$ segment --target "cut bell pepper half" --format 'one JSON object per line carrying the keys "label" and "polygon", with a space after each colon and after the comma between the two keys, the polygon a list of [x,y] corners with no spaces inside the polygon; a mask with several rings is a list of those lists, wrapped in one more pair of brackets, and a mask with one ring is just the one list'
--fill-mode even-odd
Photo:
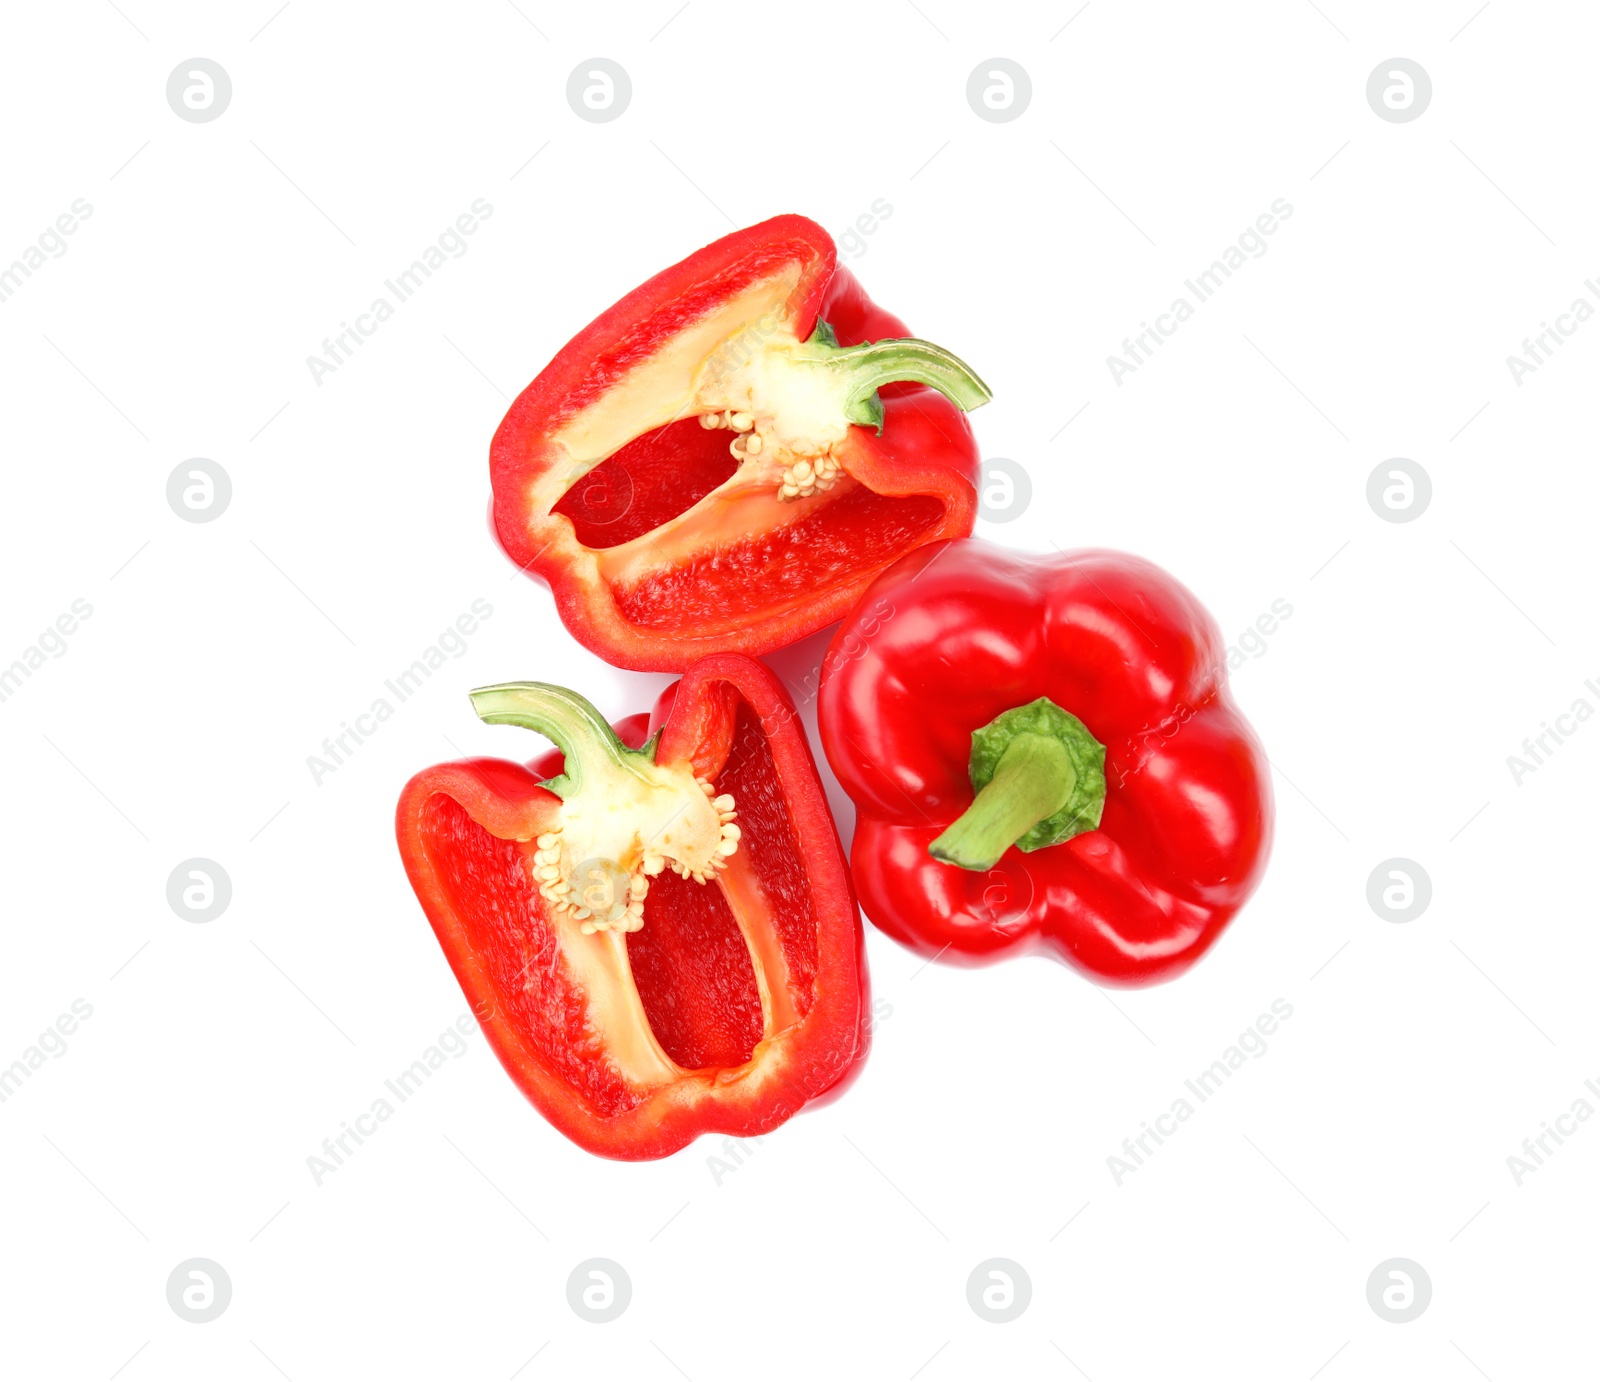
{"label": "cut bell pepper half", "polygon": [[843,854],[797,715],[784,689],[763,665],[735,654],[704,659],[664,693],[654,712],[610,724],[582,696],[542,683],[509,683],[472,692],[473,706],[484,721],[536,729],[559,747],[529,765],[482,757],[431,767],[410,780],[399,802],[396,834],[411,884],[493,1050],[523,1092],[564,1135],[595,1154],[632,1161],[666,1156],[704,1132],[748,1137],[768,1133],[809,1101],[843,1087],[866,1052],[869,1004],[860,923]]}
{"label": "cut bell pepper half", "polygon": [[807,218],[787,214],[722,238],[644,283],[573,338],[514,402],[495,434],[491,450],[495,532],[513,562],[551,585],[561,618],[575,638],[617,667],[679,672],[700,656],[733,650],[755,656],[786,645],[840,618],[879,571],[919,545],[972,532],[980,457],[963,413],[989,400],[989,390],[965,364],[943,348],[912,338],[903,322],[874,305],[838,259],[831,236]]}

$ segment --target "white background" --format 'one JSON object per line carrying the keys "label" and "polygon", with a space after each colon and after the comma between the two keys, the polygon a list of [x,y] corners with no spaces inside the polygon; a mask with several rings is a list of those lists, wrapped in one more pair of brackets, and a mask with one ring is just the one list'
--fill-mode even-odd
{"label": "white background", "polygon": [[[1505,760],[1600,677],[1593,613],[1595,323],[1517,386],[1505,360],[1600,274],[1592,148],[1600,19],[1580,4],[1302,2],[1219,5],[689,4],[392,6],[75,3],[9,9],[0,93],[6,148],[0,262],[9,262],[80,196],[94,214],[0,309],[6,464],[0,662],[9,663],[79,597],[94,613],[0,708],[7,899],[0,1061],[16,1059],[77,998],[94,1014],[0,1109],[5,1231],[0,1368],[28,1378],[807,1378],[1373,1378],[1566,1376],[1591,1349],[1598,1129],[1590,1122],[1517,1186],[1505,1159],[1600,1080],[1591,800],[1600,729],[1592,720],[1518,786]],[[487,533],[487,440],[509,401],[572,333],[637,282],[733,227],[800,210],[840,235],[880,197],[893,208],[851,264],[877,299],[978,368],[996,397],[974,420],[984,450],[1028,469],[1030,510],[978,534],[1021,549],[1103,544],[1144,553],[1193,587],[1233,642],[1279,598],[1294,610],[1233,681],[1274,762],[1279,834],[1267,881],[1207,960],[1169,987],[1108,995],[1043,959],[962,972],[867,937],[881,1020],[866,1071],[844,1099],[782,1127],[717,1184],[704,1142],[654,1165],[605,1163],[568,1145],[521,1099],[478,1038],[320,1187],[305,1162],[466,1008],[395,856],[390,813],[410,773],[459,752],[530,756],[537,740],[474,722],[466,689],[531,676],[584,689],[611,715],[646,707],[666,677],[613,672],[566,637],[544,589],[514,573]],[[1151,361],[1117,385],[1105,360],[1279,197],[1294,215]],[[493,217],[348,363],[315,385],[305,360],[480,196]],[[479,597],[494,609],[468,647],[320,786],[305,761]],[[1106,1161],[1277,998],[1294,1007],[1268,1047],[1120,1186]],[[565,102],[567,74],[597,54],[629,71],[633,104],[612,124],[584,123]],[[1395,54],[1423,64],[1435,94],[1420,120],[1388,124],[1366,103],[1367,74]],[[165,102],[167,74],[198,54],[228,70],[233,102],[214,123],[184,123]],[[985,1323],[965,1303],[971,1268],[998,1255],[1026,1268],[1033,1304],[1014,1324]],[[1381,522],[1364,497],[1373,467],[1398,455],[1428,470],[1434,499],[1415,523]],[[168,473],[191,456],[224,466],[234,498],[215,523],[180,522],[164,498]],[[192,855],[218,860],[234,885],[223,917],[191,925],[167,906],[166,877]],[[167,1274],[190,1256],[222,1263],[234,1286],[226,1313],[196,1326],[167,1306]],[[968,73],[995,55],[1022,63],[1034,92],[1021,119],[986,123],[966,103]],[[1367,875],[1400,855],[1432,876],[1432,906],[1411,924],[1386,923],[1366,903]],[[1415,1323],[1381,1320],[1365,1299],[1371,1269],[1397,1255],[1426,1268],[1434,1299]],[[604,1327],[568,1309],[567,1274],[590,1256],[625,1266],[633,1304]],[[822,655],[816,639],[773,660],[797,684]]]}

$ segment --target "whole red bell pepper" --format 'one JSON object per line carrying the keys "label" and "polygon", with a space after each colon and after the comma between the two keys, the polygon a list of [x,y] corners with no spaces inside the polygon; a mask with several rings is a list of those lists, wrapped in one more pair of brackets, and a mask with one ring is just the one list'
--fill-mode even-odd
{"label": "whole red bell pepper", "polygon": [[1202,955],[1254,889],[1264,871],[1272,831],[1272,799],[1265,753],[1228,695],[1224,644],[1213,620],[1185,588],[1143,559],[1104,550],[1029,556],[966,540],[916,551],[881,576],[836,634],[823,664],[818,720],[827,757],[858,810],[851,863],[864,910],[877,926],[923,954],[974,964],[1041,948],[1105,983],[1134,985],[1172,978]]}
{"label": "whole red bell pepper", "polygon": [[654,712],[608,726],[594,706],[572,692],[538,683],[511,683],[472,692],[473,707],[485,721],[535,728],[560,747],[529,765],[479,757],[429,768],[410,780],[399,801],[396,835],[412,886],[493,1050],[520,1089],[561,1132],[595,1154],[622,1159],[665,1157],[703,1132],[748,1137],[769,1132],[811,1099],[842,1086],[866,1052],[869,1003],[860,924],[841,848],[813,762],[786,693],[765,666],[735,654],[703,659],[663,695]]}
{"label": "whole red bell pepper", "polygon": [[643,283],[574,337],[513,403],[492,440],[495,531],[513,561],[551,586],[560,616],[574,637],[615,666],[679,672],[700,656],[729,650],[757,655],[786,645],[842,617],[877,573],[918,545],[971,532],[976,508],[977,448],[963,414],[991,397],[980,379],[950,352],[911,337],[904,323],[870,302],[820,225],[788,214],[728,235]]}

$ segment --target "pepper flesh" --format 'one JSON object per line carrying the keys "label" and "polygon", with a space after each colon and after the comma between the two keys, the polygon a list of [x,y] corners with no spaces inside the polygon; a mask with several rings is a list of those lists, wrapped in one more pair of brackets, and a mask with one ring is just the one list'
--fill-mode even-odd
{"label": "pepper flesh", "polygon": [[[505,724],[539,721],[567,745],[528,765],[475,758],[426,769],[407,784],[397,812],[397,835],[409,878],[491,1046],[523,1093],[566,1136],[596,1154],[630,1160],[666,1156],[703,1132],[750,1136],[771,1131],[809,1101],[843,1087],[866,1052],[867,982],[858,917],[843,854],[792,704],[770,671],[747,658],[728,655],[703,660],[663,694],[654,714],[618,722],[615,743],[605,748],[598,714],[585,724],[552,710],[551,688],[516,683],[475,693],[481,714]],[[611,853],[579,860],[551,846],[570,841]],[[575,875],[573,890],[552,896],[552,889]],[[645,872],[652,850],[664,867]]]}
{"label": "pepper flesh", "polygon": [[[913,552],[880,578],[836,635],[823,662],[818,721],[827,758],[858,811],[851,861],[863,908],[878,927],[923,954],[970,965],[1041,949],[1107,984],[1136,985],[1174,978],[1206,951],[1259,883],[1271,845],[1272,799],[1265,753],[1226,690],[1226,649],[1215,623],[1189,592],[1153,564],[1121,553],[1094,550],[1027,557],[971,539]],[[1021,754],[1001,754],[988,788],[975,792],[976,733],[1043,698],[1088,729],[1071,771],[1020,736]],[[1058,806],[1095,762],[1103,744],[1103,799]],[[1052,844],[1026,832],[1054,810],[1069,833]],[[978,805],[995,785],[1011,795]],[[1017,777],[1009,789],[1001,779],[1009,761]]]}
{"label": "pepper flesh", "polygon": [[832,238],[816,223],[791,214],[730,234],[648,281],[578,334],[512,404],[491,445],[495,529],[516,564],[550,584],[563,622],[578,640],[616,666],[678,671],[699,656],[727,650],[756,655],[786,645],[840,618],[879,571],[918,545],[971,532],[976,512],[977,448],[962,412],[989,398],[981,381],[947,351],[912,338],[903,322],[872,304],[849,271],[839,266]]}

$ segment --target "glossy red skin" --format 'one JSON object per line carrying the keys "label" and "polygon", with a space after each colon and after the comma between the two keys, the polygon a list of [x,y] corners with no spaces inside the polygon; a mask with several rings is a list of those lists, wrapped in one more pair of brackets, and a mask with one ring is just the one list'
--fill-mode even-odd
{"label": "glossy red skin", "polygon": [[625,717],[613,727],[634,748],[660,729],[657,762],[698,761],[714,738],[724,686],[733,688],[760,717],[807,871],[818,931],[817,991],[812,1007],[786,1044],[755,1057],[737,1080],[720,1079],[716,1072],[692,1072],[621,1114],[604,1118],[541,1060],[538,1049],[508,1016],[481,956],[474,951],[430,855],[422,814],[429,799],[440,792],[456,800],[475,822],[503,838],[516,838],[552,823],[560,800],[538,784],[561,769],[559,749],[525,765],[500,759],[472,758],[434,766],[414,776],[402,793],[396,816],[397,840],[409,879],[489,1044],[520,1090],[560,1132],[596,1155],[625,1161],[666,1157],[702,1134],[764,1136],[811,1102],[829,1099],[854,1079],[869,1047],[870,991],[860,920],[844,855],[800,721],[784,688],[765,666],[738,655],[704,659],[664,692],[654,714]]}
{"label": "glossy red skin", "polygon": [[[840,619],[889,562],[881,562],[787,610],[751,610],[745,624],[711,634],[670,634],[628,623],[608,583],[575,568],[582,553],[568,518],[535,507],[531,487],[553,467],[571,463],[550,439],[562,424],[617,384],[631,368],[746,287],[786,264],[800,265],[800,279],[788,305],[800,340],[809,337],[820,315],[832,326],[841,345],[912,335],[906,324],[871,301],[849,270],[838,265],[835,243],[821,226],[799,215],[782,215],[724,237],[657,275],[623,298],[573,338],[515,400],[495,433],[490,452],[494,524],[500,543],[515,563],[550,585],[562,621],[577,640],[615,666],[639,670],[680,671],[699,657],[726,651],[756,656],[788,645]],[[933,495],[944,504],[943,518],[918,537],[921,544],[969,534],[974,526],[980,456],[965,414],[935,389],[899,382],[879,390],[887,412],[883,433],[855,426],[839,451],[849,475],[879,495]]]}
{"label": "glossy red skin", "polygon": [[[858,809],[851,864],[862,906],[876,926],[920,953],[968,965],[1041,950],[1110,985],[1140,985],[1173,978],[1200,958],[1257,886],[1269,855],[1274,810],[1265,751],[1227,693],[1225,645],[1216,624],[1189,592],[1159,568],[1137,557],[1097,549],[1032,557],[971,540],[923,549],[900,561],[874,584],[830,644],[822,675],[818,720],[828,761]],[[972,733],[1004,711],[1042,696],[1078,716],[1106,747],[1107,794],[1100,828],[1032,853],[1011,848],[987,875],[936,861],[926,848],[974,800],[967,769]]]}

